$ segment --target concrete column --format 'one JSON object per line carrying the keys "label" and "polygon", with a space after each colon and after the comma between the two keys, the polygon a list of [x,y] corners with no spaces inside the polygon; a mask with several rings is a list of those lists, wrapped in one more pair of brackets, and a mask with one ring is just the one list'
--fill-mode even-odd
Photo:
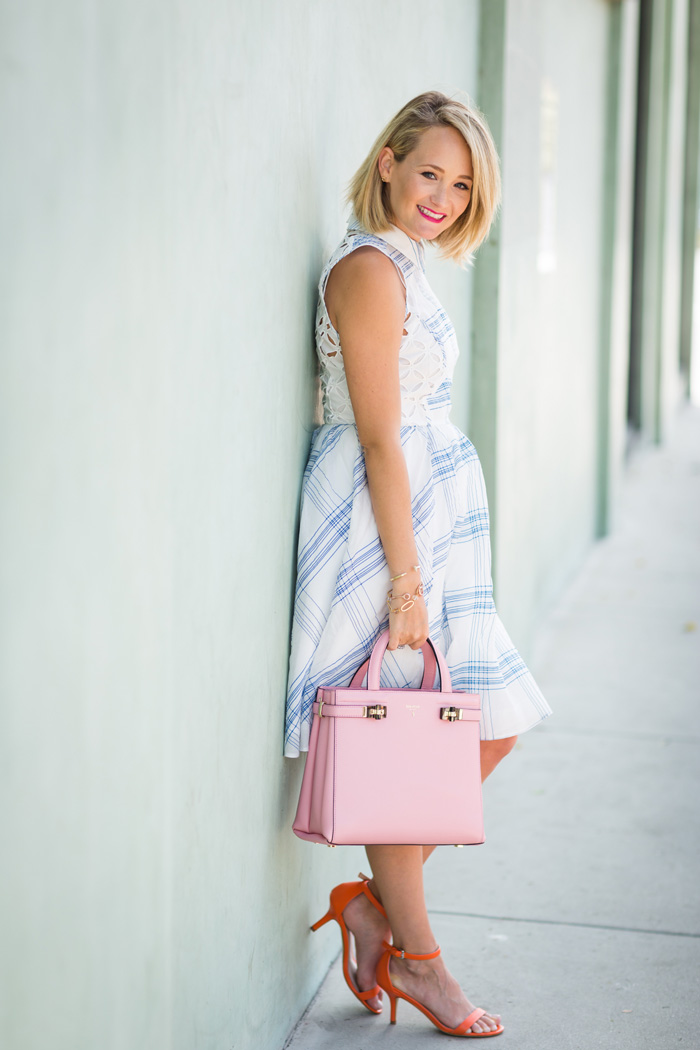
{"label": "concrete column", "polygon": [[[497,575],[496,563],[498,518],[497,491],[498,377],[499,316],[502,246],[501,220],[499,215],[485,244],[479,250],[475,265],[470,381],[469,435],[478,450],[489,495],[492,550],[492,571],[495,579]],[[505,61],[507,0],[481,0],[478,72],[478,102],[485,114],[498,150],[502,155],[505,112]]]}
{"label": "concrete column", "polygon": [[654,442],[661,441],[680,393],[679,366],[682,207],[687,57],[687,0],[642,0],[640,27],[637,174],[635,197],[635,221],[629,416],[632,426]]}
{"label": "concrete column", "polygon": [[626,438],[627,382],[629,363],[635,137],[636,121],[639,0],[624,0],[609,6],[606,119],[601,226],[602,247],[600,281],[601,291],[598,426],[598,474],[596,532],[600,537],[610,530],[616,494],[619,488]]}

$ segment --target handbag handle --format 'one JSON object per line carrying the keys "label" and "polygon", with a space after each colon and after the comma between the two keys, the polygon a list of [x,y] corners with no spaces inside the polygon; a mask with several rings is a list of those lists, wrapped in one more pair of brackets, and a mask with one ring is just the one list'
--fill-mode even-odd
{"label": "handbag handle", "polygon": [[[429,637],[421,647],[424,660],[424,672],[420,690],[432,691],[434,687],[436,665],[439,670],[440,676],[440,691],[447,694],[452,691],[450,674],[443,655]],[[350,684],[352,686],[361,686],[366,673],[368,678],[367,689],[379,691],[381,664],[391,636],[388,627],[378,637],[369,658],[359,667]]]}
{"label": "handbag handle", "polygon": [[[434,650],[432,645],[423,647],[424,667],[423,677],[421,683],[421,690],[426,691],[433,690],[435,681],[435,675],[437,668],[437,663]],[[358,668],[354,675],[349,687],[357,687],[361,688],[368,670],[370,659],[369,656]]]}

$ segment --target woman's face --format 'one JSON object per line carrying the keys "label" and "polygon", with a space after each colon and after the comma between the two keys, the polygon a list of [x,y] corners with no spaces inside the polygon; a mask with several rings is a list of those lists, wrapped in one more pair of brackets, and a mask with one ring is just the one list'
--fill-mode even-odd
{"label": "woman's face", "polygon": [[415,149],[398,162],[388,146],[381,151],[378,161],[380,174],[388,184],[389,201],[396,225],[415,240],[431,240],[450,227],[468,206],[473,182],[473,170],[470,150],[461,134],[452,127],[441,126],[427,129],[421,136]]}

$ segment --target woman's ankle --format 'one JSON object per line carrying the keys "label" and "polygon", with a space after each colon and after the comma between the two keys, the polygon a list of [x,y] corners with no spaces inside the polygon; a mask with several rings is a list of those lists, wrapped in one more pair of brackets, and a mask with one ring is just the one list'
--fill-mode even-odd
{"label": "woman's ankle", "polygon": [[416,977],[425,976],[430,973],[435,973],[444,970],[444,964],[441,959],[419,960],[397,958],[395,961],[406,973]]}
{"label": "woman's ankle", "polygon": [[378,887],[375,882],[373,877],[369,879],[367,884],[370,891],[379,903],[383,903]]}

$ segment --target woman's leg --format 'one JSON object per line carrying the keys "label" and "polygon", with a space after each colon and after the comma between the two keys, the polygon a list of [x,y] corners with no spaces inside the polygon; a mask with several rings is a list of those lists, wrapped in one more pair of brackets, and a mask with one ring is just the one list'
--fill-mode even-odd
{"label": "woman's leg", "polygon": [[[366,851],[374,874],[369,886],[387,910],[393,935],[393,943],[409,951],[420,953],[433,951],[435,940],[429,925],[423,890],[422,866],[436,846],[367,846]],[[459,1024],[473,1008],[447,971],[440,957],[427,963],[393,960],[391,966],[392,978],[397,977],[396,984],[419,999],[426,994],[425,1004],[450,1028]],[[372,987],[375,982],[376,965],[382,952],[381,941],[390,936],[389,927],[363,895],[347,905],[344,914],[346,922],[356,940],[358,969],[357,980],[361,989]],[[481,743],[482,782],[514,746],[517,736]],[[492,1018],[485,1016],[473,1029],[483,1031],[497,1027]],[[392,902],[389,906],[384,898],[387,890]],[[402,968],[408,971],[403,983]],[[372,1000],[372,1005],[379,1006],[378,1000]],[[453,1021],[461,1009],[462,1015]],[[402,939],[409,938],[410,946]]]}
{"label": "woman's leg", "polygon": [[[374,845],[365,847],[373,872],[373,880],[379,888],[388,915],[394,945],[412,953],[430,953],[436,948],[436,939],[431,929],[425,903],[423,885],[423,846]],[[448,1027],[457,1027],[475,1007],[465,996],[458,983],[449,973],[441,956],[432,960],[420,961],[392,958],[390,965],[391,978],[396,987],[411,995],[432,1011],[439,1020]],[[498,1015],[486,1014],[471,1027],[473,1032],[483,1032],[496,1029],[499,1021]]]}
{"label": "woman's leg", "polygon": [[487,778],[505,756],[509,754],[517,741],[517,736],[510,737],[491,740],[482,740],[480,744],[482,782]]}

